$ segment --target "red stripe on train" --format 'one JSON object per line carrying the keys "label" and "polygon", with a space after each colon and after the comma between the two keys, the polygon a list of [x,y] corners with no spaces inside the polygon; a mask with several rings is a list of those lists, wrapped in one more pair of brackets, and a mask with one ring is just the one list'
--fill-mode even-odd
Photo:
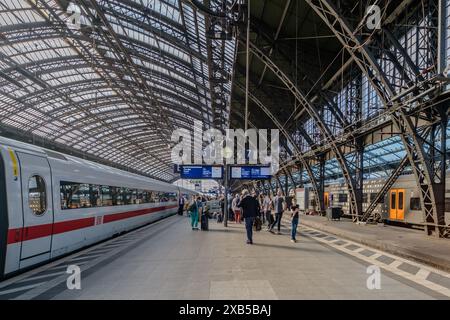
{"label": "red stripe on train", "polygon": [[178,206],[163,206],[165,207],[161,207],[146,209],[139,210],[128,212],[127,212],[116,214],[105,215],[103,219],[103,223],[107,223],[115,221],[129,218],[147,214],[152,213],[159,211],[170,209],[177,207]]}
{"label": "red stripe on train", "polygon": [[[74,220],[60,222],[53,224],[49,224],[33,226],[8,230],[8,244],[31,240],[43,237],[51,236],[53,234],[58,234],[90,227],[95,225],[95,216],[90,218],[86,218]],[[103,217],[103,223],[107,223],[130,218],[165,210],[176,208],[178,206],[167,206],[145,209],[113,214],[105,215]]]}

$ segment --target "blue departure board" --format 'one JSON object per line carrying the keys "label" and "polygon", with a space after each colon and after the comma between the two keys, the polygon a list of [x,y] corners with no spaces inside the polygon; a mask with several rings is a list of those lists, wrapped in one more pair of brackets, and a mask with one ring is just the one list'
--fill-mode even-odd
{"label": "blue departure board", "polygon": [[203,165],[180,165],[180,174],[182,179],[223,179],[223,167],[219,166]]}
{"label": "blue departure board", "polygon": [[243,179],[247,180],[260,179],[269,179],[272,177],[271,172],[271,168],[268,166],[234,166],[232,167],[231,168],[231,179]]}

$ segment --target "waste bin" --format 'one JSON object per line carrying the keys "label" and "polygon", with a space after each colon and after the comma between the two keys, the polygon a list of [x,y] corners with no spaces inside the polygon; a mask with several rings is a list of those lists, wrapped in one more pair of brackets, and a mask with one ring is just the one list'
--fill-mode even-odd
{"label": "waste bin", "polygon": [[326,209],[327,217],[330,220],[340,220],[342,210],[341,207],[330,207]]}

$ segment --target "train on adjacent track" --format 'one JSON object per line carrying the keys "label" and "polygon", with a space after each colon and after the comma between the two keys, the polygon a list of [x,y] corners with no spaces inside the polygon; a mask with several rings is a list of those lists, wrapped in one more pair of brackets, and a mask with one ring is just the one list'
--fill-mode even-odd
{"label": "train on adjacent track", "polygon": [[[423,227],[424,222],[421,205],[419,190],[413,174],[406,174],[400,176],[387,193],[379,202],[373,212],[378,214],[383,222],[392,223],[417,227]],[[344,183],[337,182],[325,185],[324,194],[324,204],[325,208],[340,207],[344,216],[349,216],[349,199],[347,189]],[[317,211],[317,199],[310,186],[296,189],[296,197],[300,207],[303,212],[313,212]],[[385,183],[385,179],[369,179],[364,181],[362,200],[362,209],[365,211],[381,189]],[[446,225],[450,224],[450,190],[446,190],[445,205],[445,213]],[[446,185],[450,186],[450,172],[448,172],[446,178]]]}
{"label": "train on adjacent track", "polygon": [[189,197],[198,193],[177,186],[54,151],[5,138],[0,138],[0,279],[74,251],[176,213],[178,209],[178,200],[181,195]]}

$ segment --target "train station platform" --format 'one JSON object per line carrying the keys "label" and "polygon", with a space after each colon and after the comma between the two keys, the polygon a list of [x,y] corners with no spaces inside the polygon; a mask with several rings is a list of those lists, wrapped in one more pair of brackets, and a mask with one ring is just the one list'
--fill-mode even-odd
{"label": "train station platform", "polygon": [[425,235],[424,231],[420,230],[381,224],[374,225],[368,224],[356,224],[348,219],[344,219],[336,221],[320,216],[301,216],[301,224],[308,227],[312,227],[321,231],[328,232],[343,238],[350,240],[409,259],[426,264],[444,271],[450,272],[450,242],[445,239],[439,239],[431,237]]}
{"label": "train station platform", "polygon": [[[228,229],[210,219],[210,231],[192,231],[187,217],[173,216],[166,219],[97,245],[52,263],[0,283],[0,299],[167,299],[200,300],[296,299],[448,299],[450,295],[450,275],[446,273],[324,232],[305,226],[299,226],[298,243],[290,243],[289,230],[285,223],[282,228],[282,235],[275,235],[263,230],[254,234],[254,245],[246,245],[244,225],[230,222]],[[66,267],[76,265],[81,268],[81,289],[68,290]],[[379,287],[368,287],[368,267],[378,265],[381,271]]]}

